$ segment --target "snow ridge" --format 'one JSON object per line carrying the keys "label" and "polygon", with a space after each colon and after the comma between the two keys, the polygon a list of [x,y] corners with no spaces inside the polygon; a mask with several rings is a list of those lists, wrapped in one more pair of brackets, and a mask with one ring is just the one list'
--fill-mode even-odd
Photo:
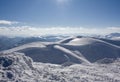
{"label": "snow ridge", "polygon": [[89,61],[84,58],[83,58],[79,56],[67,49],[63,47],[57,45],[53,47],[55,47],[55,48],[67,53],[74,57],[78,59],[83,63],[91,64]]}

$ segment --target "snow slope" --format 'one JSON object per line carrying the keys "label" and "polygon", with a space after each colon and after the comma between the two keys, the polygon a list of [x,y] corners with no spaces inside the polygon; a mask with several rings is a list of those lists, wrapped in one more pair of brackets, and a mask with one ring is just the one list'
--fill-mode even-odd
{"label": "snow slope", "polygon": [[[7,50],[3,51],[3,53],[7,53],[18,52],[16,51],[24,53],[28,56],[32,58],[34,61],[38,62],[49,63],[58,64],[62,64],[69,61],[69,62],[81,63],[81,62],[78,58],[74,57],[71,56],[73,55],[70,55],[67,53],[60,50],[56,48],[53,47],[57,44],[55,44],[47,42],[41,43],[43,42],[34,42],[36,43],[32,43],[21,46]],[[70,56],[70,61],[68,59]]]}
{"label": "snow slope", "polygon": [[17,47],[7,50],[0,52],[0,82],[120,82],[120,47],[109,42],[95,38],[83,37],[71,37],[58,42],[34,42],[30,43]]}
{"label": "snow slope", "polygon": [[120,47],[116,45],[114,45],[105,41],[98,39],[86,37],[71,37],[69,38],[68,38],[58,42],[35,42],[27,44],[17,47],[7,50],[3,51],[3,53],[5,53],[20,52],[30,57],[34,60],[32,61],[38,62],[49,63],[56,64],[73,63],[78,63],[78,64],[82,63],[86,63],[88,64],[96,62],[101,60],[108,59],[116,59],[120,57]]}
{"label": "snow slope", "polygon": [[120,70],[120,59],[118,59],[112,63],[108,64],[101,64],[95,63],[91,65],[83,64],[76,64],[69,66],[65,67],[60,65],[52,64],[48,64],[37,62],[33,62],[31,58],[24,55],[25,54],[15,52],[13,53],[6,54],[2,53],[0,55],[0,82],[120,82]]}
{"label": "snow slope", "polygon": [[102,40],[109,43],[119,46],[120,46],[120,40],[116,39],[108,39],[100,38],[96,38]]}
{"label": "snow slope", "polygon": [[90,38],[76,38],[72,40],[67,43],[68,44],[60,45],[63,46],[65,48],[66,48],[74,52],[77,51],[83,55],[88,61],[93,62],[94,62],[101,59],[108,58],[112,58],[116,59],[116,58],[120,57],[120,47],[109,43],[98,39]]}

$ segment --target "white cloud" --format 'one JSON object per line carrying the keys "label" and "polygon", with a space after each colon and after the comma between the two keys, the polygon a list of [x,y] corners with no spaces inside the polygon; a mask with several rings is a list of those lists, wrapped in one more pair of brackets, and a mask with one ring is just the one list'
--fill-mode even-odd
{"label": "white cloud", "polygon": [[1,24],[4,25],[8,25],[17,24],[18,22],[13,21],[1,20],[0,21],[0,26]]}
{"label": "white cloud", "polygon": [[120,34],[120,27],[115,27],[101,28],[91,28],[77,27],[45,27],[47,28],[39,27],[35,27],[25,26],[22,26],[18,27],[0,27],[0,35],[9,36],[27,36],[25,37],[30,36],[34,36],[49,35],[74,35],[78,34],[76,35],[81,34],[104,34],[102,35],[111,33],[115,32],[119,32]]}

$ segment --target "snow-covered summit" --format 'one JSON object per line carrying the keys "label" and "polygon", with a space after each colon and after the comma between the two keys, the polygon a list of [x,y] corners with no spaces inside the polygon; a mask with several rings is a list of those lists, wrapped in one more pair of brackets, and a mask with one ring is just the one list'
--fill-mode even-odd
{"label": "snow-covered summit", "polygon": [[69,37],[71,38],[67,38],[58,42],[36,42],[30,43],[20,46],[7,50],[3,51],[3,53],[6,53],[19,52],[23,53],[27,56],[31,57],[34,60],[32,61],[46,63],[58,64],[75,63],[79,64],[83,63],[87,63],[88,64],[96,62],[107,58],[116,59],[120,57],[120,47],[111,43],[110,43],[106,41],[95,38],[85,37]]}

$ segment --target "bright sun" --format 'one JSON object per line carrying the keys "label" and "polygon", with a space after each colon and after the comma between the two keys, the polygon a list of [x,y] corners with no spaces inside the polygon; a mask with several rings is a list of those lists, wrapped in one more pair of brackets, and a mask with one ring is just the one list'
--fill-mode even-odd
{"label": "bright sun", "polygon": [[56,3],[62,4],[66,3],[70,0],[55,0],[58,2]]}

